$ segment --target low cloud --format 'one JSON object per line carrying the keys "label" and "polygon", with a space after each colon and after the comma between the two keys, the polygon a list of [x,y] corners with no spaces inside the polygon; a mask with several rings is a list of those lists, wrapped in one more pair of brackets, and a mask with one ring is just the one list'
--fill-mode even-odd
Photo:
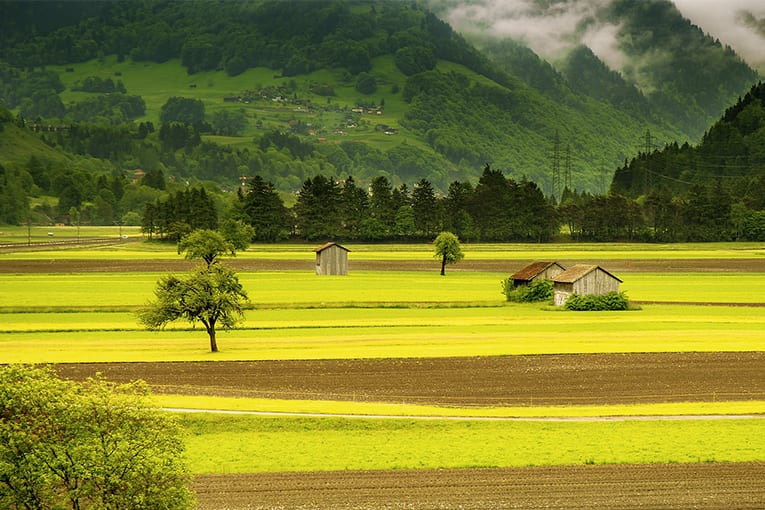
{"label": "low cloud", "polygon": [[741,57],[751,65],[765,71],[765,52],[763,48],[765,44],[765,3],[761,0],[727,0],[723,2],[716,0],[674,0],[675,4],[685,17],[698,26],[705,32],[718,39],[724,44],[731,46]]}
{"label": "low cloud", "polygon": [[456,29],[464,31],[477,32],[495,37],[506,37],[522,41],[538,54],[548,59],[554,60],[563,56],[575,46],[581,43],[587,44],[598,56],[611,65],[619,65],[623,59],[616,45],[616,37],[619,27],[597,21],[599,12],[610,3],[610,0],[583,0],[543,2],[536,0],[480,0],[451,7],[448,13],[448,20]]}
{"label": "low cloud", "polygon": [[[611,4],[611,0],[430,0],[436,4],[440,3],[450,24],[458,30],[466,32],[476,32],[496,37],[507,37],[523,41],[538,54],[550,60],[557,60],[577,44],[587,44],[596,55],[614,69],[622,70],[627,63],[625,57],[619,49],[617,38],[620,27],[606,22],[600,17],[600,13]],[[673,0],[679,11],[704,31],[732,48],[746,61],[754,67],[765,71],[765,2],[761,0]]]}

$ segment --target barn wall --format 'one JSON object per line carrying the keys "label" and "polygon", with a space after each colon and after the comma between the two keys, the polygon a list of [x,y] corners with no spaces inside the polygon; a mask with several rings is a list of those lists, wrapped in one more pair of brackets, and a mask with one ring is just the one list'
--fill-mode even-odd
{"label": "barn wall", "polygon": [[556,282],[554,285],[554,306],[560,306],[564,305],[569,296],[573,293],[573,284],[569,283],[560,283]]}
{"label": "barn wall", "polygon": [[532,281],[539,280],[552,280],[552,278],[563,272],[563,268],[557,264],[553,264],[544,271],[534,277]]}
{"label": "barn wall", "polygon": [[554,306],[563,306],[572,293],[580,295],[603,295],[612,292],[619,292],[619,281],[614,278],[600,269],[596,269],[573,283],[568,283],[556,282],[554,288]]}
{"label": "barn wall", "polygon": [[347,275],[347,252],[344,250],[335,246],[332,246],[318,253],[317,252],[316,267],[316,274],[321,275]]}
{"label": "barn wall", "polygon": [[599,269],[592,271],[573,284],[573,288],[574,292],[580,295],[602,295],[610,292],[619,290],[619,282],[611,276]]}

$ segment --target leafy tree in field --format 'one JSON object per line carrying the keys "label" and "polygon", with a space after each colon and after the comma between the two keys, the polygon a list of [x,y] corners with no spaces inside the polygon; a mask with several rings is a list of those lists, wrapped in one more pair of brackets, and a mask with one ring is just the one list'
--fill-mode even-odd
{"label": "leafy tree in field", "polygon": [[243,251],[248,247],[255,235],[255,229],[252,225],[247,224],[240,220],[229,219],[224,221],[223,221],[219,229],[225,240],[231,244],[235,250]]}
{"label": "leafy tree in field", "polygon": [[441,260],[441,276],[445,275],[445,268],[447,264],[453,264],[463,259],[464,256],[457,236],[450,232],[441,232],[436,238],[434,242],[434,257]]}
{"label": "leafy tree in field", "polygon": [[209,337],[211,352],[218,352],[216,336],[217,328],[229,329],[234,328],[243,317],[243,307],[247,300],[247,295],[234,271],[219,264],[213,264],[206,266],[200,266],[184,279],[171,275],[160,278],[155,291],[156,300],[148,304],[138,315],[140,322],[150,329],[158,329],[173,321],[185,319],[193,323],[199,321],[203,324]]}
{"label": "leafy tree in field", "polygon": [[195,506],[189,486],[190,477],[183,459],[184,446],[180,428],[170,415],[153,408],[148,399],[148,386],[141,381],[119,385],[98,378],[79,383],[58,379],[53,370],[20,366],[7,366],[0,369],[0,507],[11,510],[32,509],[191,509]]}
{"label": "leafy tree in field", "polygon": [[186,259],[202,259],[206,264],[208,268],[217,262],[221,255],[228,254],[235,256],[235,245],[219,232],[207,229],[198,229],[181,238],[179,245],[179,252],[186,252]]}

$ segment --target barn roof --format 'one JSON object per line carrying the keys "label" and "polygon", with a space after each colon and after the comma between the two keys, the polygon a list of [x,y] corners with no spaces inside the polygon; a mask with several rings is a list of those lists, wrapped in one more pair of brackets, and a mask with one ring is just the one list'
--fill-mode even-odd
{"label": "barn roof", "polygon": [[[551,266],[558,263],[554,262],[549,262],[539,261],[530,264],[512,275],[511,278],[515,280],[531,280],[536,276],[543,272]],[[564,268],[560,266],[562,269]]]}
{"label": "barn roof", "polygon": [[335,242],[328,242],[323,245],[318,247],[313,250],[314,252],[319,253],[333,246],[335,246],[344,250],[348,252],[352,251]]}
{"label": "barn roof", "polygon": [[588,265],[580,264],[572,267],[553,277],[551,281],[562,283],[574,283],[593,271],[599,269],[616,280],[622,283],[623,281],[608,271],[597,265]]}

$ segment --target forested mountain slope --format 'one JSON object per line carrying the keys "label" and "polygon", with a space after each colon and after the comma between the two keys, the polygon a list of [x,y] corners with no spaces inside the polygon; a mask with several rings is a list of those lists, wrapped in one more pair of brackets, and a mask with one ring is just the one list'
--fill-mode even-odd
{"label": "forested mountain slope", "polygon": [[[679,81],[686,73],[670,58],[654,75],[663,88],[652,95],[643,92],[627,78],[655,71],[648,63],[624,75],[614,72],[586,48],[579,48],[557,69],[527,49],[508,40],[481,44],[479,51],[441,19],[416,2],[380,1],[322,1],[170,2],[155,0],[144,2],[39,2],[5,1],[0,6],[0,102],[29,127],[44,125],[64,128],[35,134],[60,153],[76,154],[79,167],[89,157],[101,163],[85,165],[110,176],[132,177],[135,170],[179,181],[210,180],[232,189],[242,176],[260,175],[284,192],[297,191],[305,180],[319,174],[341,178],[352,175],[363,185],[382,174],[395,185],[427,179],[442,192],[455,180],[476,180],[487,163],[513,177],[533,180],[547,194],[559,197],[564,187],[604,192],[614,168],[640,150],[647,129],[661,142],[690,139],[719,105],[706,91],[714,89],[725,97],[749,89],[755,75],[727,49],[711,43],[671,13],[669,24],[661,25],[667,14],[665,1],[617,2],[602,15],[623,21],[633,36],[643,31],[664,35],[678,29],[681,48],[688,37],[700,37],[705,49],[703,75],[691,81],[704,89],[696,92]],[[627,36],[635,55],[652,51],[666,36],[643,43]],[[62,172],[73,164],[41,154],[43,167]],[[57,193],[44,178],[31,188],[42,194]],[[18,157],[6,158],[6,165],[31,174]]]}
{"label": "forested mountain slope", "polygon": [[695,145],[674,143],[662,149],[643,153],[617,170],[613,179],[612,190],[629,197],[660,193],[679,195],[696,186],[714,186],[742,201],[750,209],[765,210],[765,84],[759,83],[733,105],[728,108],[722,116],[704,135],[701,143]]}

